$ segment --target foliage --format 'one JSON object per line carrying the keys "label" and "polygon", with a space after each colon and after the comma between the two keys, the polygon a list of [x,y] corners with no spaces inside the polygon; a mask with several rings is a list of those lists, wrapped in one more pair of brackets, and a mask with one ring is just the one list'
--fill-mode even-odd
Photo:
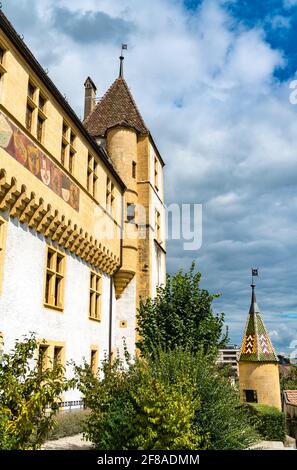
{"label": "foliage", "polygon": [[281,390],[296,390],[297,388],[297,365],[290,365],[290,368],[288,373],[285,369],[285,372],[281,374],[280,385],[281,383]]}
{"label": "foliage", "polygon": [[286,432],[286,427],[285,414],[276,408],[274,407],[262,404],[251,403],[247,405],[252,417],[252,421],[264,440],[269,440],[284,441]]}
{"label": "foliage", "polygon": [[203,430],[204,434],[208,435],[208,445],[210,449],[219,450],[224,450],[245,449],[258,440],[259,436],[252,426],[247,412],[240,406],[238,390],[231,385],[228,375],[224,369],[220,370],[216,365],[212,355],[206,355],[201,351],[195,354],[177,349],[169,353],[159,352],[156,356],[156,361],[161,363],[159,367],[163,369],[163,373],[170,373],[168,379],[173,382],[177,374],[186,377],[191,377],[198,397],[200,401],[200,407],[196,410],[195,421],[199,429]]}
{"label": "foliage", "polygon": [[14,350],[10,353],[2,355],[0,363],[0,449],[14,449],[19,450],[38,449],[51,428],[53,424],[52,419],[53,414],[58,410],[59,397],[70,386],[63,377],[64,371],[63,367],[57,363],[54,368],[41,371],[38,362],[37,357],[38,344],[33,334],[32,335],[22,341],[16,341]]}
{"label": "foliage", "polygon": [[249,415],[239,402],[238,391],[232,387],[227,377],[215,366],[212,356],[206,356],[200,352],[196,354],[177,348],[169,351],[158,349],[150,357],[137,359],[125,369],[119,361],[110,366],[105,362],[104,369],[105,375],[100,378],[93,376],[87,364],[82,367],[75,367],[80,389],[84,393],[86,405],[91,409],[91,413],[86,420],[85,435],[99,449],[109,450],[140,449],[162,449],[166,450],[183,449],[246,449],[260,437],[251,425]]}
{"label": "foliage", "polygon": [[84,432],[83,431],[83,424],[85,420],[89,413],[89,410],[80,410],[76,411],[59,412],[54,419],[54,424],[53,428],[48,436],[48,440],[54,440],[68,436],[70,436]]}
{"label": "foliage", "polygon": [[201,273],[195,273],[195,263],[193,263],[188,273],[179,272],[172,277],[168,275],[166,285],[158,287],[157,296],[153,299],[149,298],[141,301],[138,313],[138,331],[140,338],[137,345],[142,354],[152,353],[157,344],[164,349],[171,349],[179,347],[195,352],[202,350],[206,353],[216,353],[218,347],[223,347],[227,341],[227,334],[223,335],[224,314],[214,315],[211,306],[213,300],[218,297],[217,293],[213,295],[206,290],[200,288]]}
{"label": "foliage", "polygon": [[200,405],[199,398],[196,393],[194,384],[190,375],[186,376],[177,373],[174,381],[171,380],[171,374],[166,371],[166,359],[161,362],[136,359],[134,364],[130,364],[125,369],[119,359],[111,365],[105,362],[103,366],[103,378],[93,376],[87,363],[82,367],[76,367],[76,372],[79,382],[79,386],[85,397],[85,405],[91,409],[91,413],[87,418],[85,424],[85,435],[87,439],[93,442],[96,448],[104,450],[120,450],[133,449],[148,450],[205,449],[208,444],[207,434],[201,434],[199,427],[194,420],[195,414]]}

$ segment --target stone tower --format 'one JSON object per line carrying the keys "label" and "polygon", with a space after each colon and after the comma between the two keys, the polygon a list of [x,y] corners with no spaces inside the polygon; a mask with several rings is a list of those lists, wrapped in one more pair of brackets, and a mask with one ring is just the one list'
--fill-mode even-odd
{"label": "stone tower", "polygon": [[281,409],[281,401],[279,375],[278,360],[270,339],[261,316],[259,308],[256,301],[255,286],[253,282],[252,286],[252,293],[251,304],[247,321],[240,354],[239,363],[239,373],[240,397],[242,402],[255,402],[272,406]]}
{"label": "stone tower", "polygon": [[163,171],[164,163],[150,132],[144,121],[123,75],[123,59],[121,55],[120,71],[119,75],[93,109],[85,118],[84,125],[100,146],[104,148],[109,157],[126,186],[123,202],[124,219],[121,267],[114,276],[115,295],[118,300],[120,309],[124,308],[123,304],[130,297],[135,299],[135,309],[141,297],[154,297],[157,285],[165,283],[166,265],[165,238],[165,214],[163,180]]}

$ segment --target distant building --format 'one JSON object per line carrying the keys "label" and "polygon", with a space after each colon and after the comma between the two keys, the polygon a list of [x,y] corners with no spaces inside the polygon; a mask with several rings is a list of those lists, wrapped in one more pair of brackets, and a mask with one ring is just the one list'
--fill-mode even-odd
{"label": "distant building", "polygon": [[232,375],[236,376],[240,375],[238,373],[238,362],[240,350],[239,346],[235,345],[228,345],[227,347],[223,349],[219,349],[217,361],[217,364],[225,366],[226,365],[232,366],[231,367]]}

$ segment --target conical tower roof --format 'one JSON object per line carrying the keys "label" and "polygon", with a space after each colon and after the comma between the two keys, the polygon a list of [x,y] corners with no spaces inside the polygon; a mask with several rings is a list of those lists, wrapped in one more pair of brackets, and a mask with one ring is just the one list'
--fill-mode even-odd
{"label": "conical tower roof", "polygon": [[256,285],[252,284],[252,293],[251,304],[247,321],[244,335],[242,343],[239,361],[242,362],[246,361],[249,362],[278,362],[278,360],[262,318],[261,313],[256,301],[255,286]]}
{"label": "conical tower roof", "polygon": [[107,130],[117,125],[131,127],[141,134],[147,134],[149,132],[139,111],[127,84],[122,75],[120,75],[113,83],[84,122],[84,124],[89,133],[94,137],[104,137]]}

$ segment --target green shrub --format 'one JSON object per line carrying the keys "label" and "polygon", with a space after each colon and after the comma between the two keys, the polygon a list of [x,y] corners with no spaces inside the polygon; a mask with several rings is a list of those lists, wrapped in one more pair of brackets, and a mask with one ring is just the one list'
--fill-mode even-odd
{"label": "green shrub", "polygon": [[80,410],[76,411],[70,411],[60,412],[55,416],[54,421],[54,426],[49,435],[48,436],[48,440],[55,440],[63,437],[75,435],[83,432],[83,424],[89,412],[88,410]]}
{"label": "green shrub", "polygon": [[251,413],[252,421],[264,440],[269,440],[284,441],[286,432],[286,425],[285,416],[283,412],[274,407],[266,405],[252,403],[254,404],[248,404],[247,406]]}
{"label": "green shrub", "polygon": [[151,360],[146,361],[137,359],[134,364],[125,369],[118,360],[110,366],[107,362],[103,365],[104,378],[100,379],[93,376],[88,365],[76,368],[76,372],[79,379],[79,387],[83,393],[86,406],[92,410],[85,422],[85,436],[94,444],[97,449],[108,450],[124,450],[131,449],[150,450],[203,449],[207,447],[208,438],[195,422],[195,414],[200,405],[199,398],[196,393],[194,383],[189,375],[176,374],[175,380],[171,381],[171,374],[166,370],[166,360],[159,368],[159,363]]}
{"label": "green shrub", "polygon": [[155,350],[151,357],[138,359],[125,370],[119,362],[110,366],[106,363],[104,367],[104,378],[100,380],[93,376],[88,365],[76,369],[80,389],[85,396],[85,403],[92,410],[85,423],[85,435],[99,449],[106,450],[145,449],[149,450],[160,449],[166,450],[199,449],[246,449],[260,438],[251,424],[248,411],[240,406],[238,391],[231,386],[229,381],[213,362],[213,358],[199,353],[195,354],[179,349],[169,351]]}
{"label": "green shrub", "polygon": [[18,450],[39,449],[53,425],[52,417],[58,409],[59,401],[64,391],[68,389],[70,385],[64,378],[64,369],[60,364],[56,364],[54,368],[40,370],[37,357],[38,344],[33,334],[30,338],[26,338],[22,341],[16,341],[15,348],[10,354],[2,354],[0,365],[0,449],[13,449]]}
{"label": "green shrub", "polygon": [[195,387],[196,393],[200,401],[200,407],[196,409],[195,418],[196,425],[208,436],[208,445],[210,449],[217,450],[226,450],[245,449],[256,442],[259,438],[258,434],[250,422],[249,413],[241,408],[238,391],[235,387],[231,385],[224,369],[220,370],[214,362],[212,355],[208,356],[201,352],[194,354],[178,349],[168,353],[160,352],[157,355],[158,367],[163,370],[163,374],[169,374],[168,380],[175,381],[178,374],[184,377],[190,377]]}

